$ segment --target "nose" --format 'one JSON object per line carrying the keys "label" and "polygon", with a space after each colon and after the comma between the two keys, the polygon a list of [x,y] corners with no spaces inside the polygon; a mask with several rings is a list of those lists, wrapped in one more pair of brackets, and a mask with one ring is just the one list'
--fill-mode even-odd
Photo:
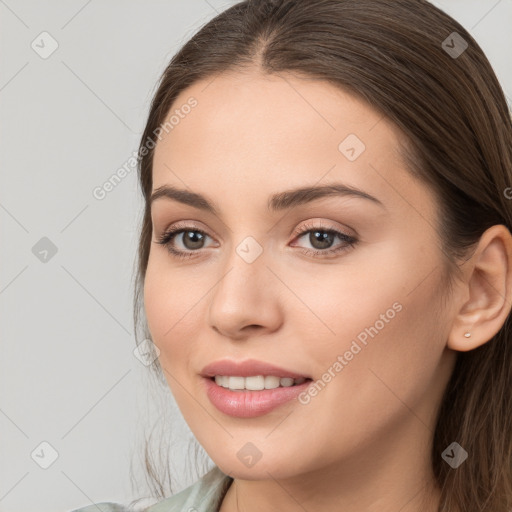
{"label": "nose", "polygon": [[213,330],[222,335],[230,338],[239,340],[254,335],[261,335],[278,330],[283,318],[282,303],[283,285],[267,265],[267,260],[263,253],[251,263],[234,251],[233,257],[229,258],[223,273],[209,296],[209,324]]}

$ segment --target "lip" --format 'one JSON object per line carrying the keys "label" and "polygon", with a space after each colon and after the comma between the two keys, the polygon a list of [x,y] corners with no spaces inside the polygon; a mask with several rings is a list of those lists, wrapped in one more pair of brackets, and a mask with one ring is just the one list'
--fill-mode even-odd
{"label": "lip", "polygon": [[298,398],[299,395],[306,390],[313,381],[307,380],[301,384],[287,387],[280,387],[272,389],[256,391],[241,390],[237,391],[232,391],[216,384],[215,380],[207,376],[202,378],[204,385],[206,394],[211,403],[221,412],[227,415],[240,418],[251,418],[264,415],[284,404]]}
{"label": "lip", "polygon": [[201,371],[201,377],[211,378],[217,375],[238,376],[244,377],[261,375],[266,376],[288,377],[296,379],[302,377],[310,380],[310,376],[291,371],[263,361],[252,359],[241,361],[236,361],[228,359],[223,359],[211,363],[205,366]]}

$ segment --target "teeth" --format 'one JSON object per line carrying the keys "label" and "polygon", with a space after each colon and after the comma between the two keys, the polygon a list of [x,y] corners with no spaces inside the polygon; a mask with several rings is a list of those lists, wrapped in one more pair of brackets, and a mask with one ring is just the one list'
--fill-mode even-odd
{"label": "teeth", "polygon": [[274,389],[278,387],[288,387],[295,385],[302,384],[306,379],[303,377],[295,379],[291,378],[280,378],[276,376],[263,376],[251,376],[247,377],[235,376],[215,376],[215,381],[217,385],[233,390],[249,390],[253,391],[267,389]]}

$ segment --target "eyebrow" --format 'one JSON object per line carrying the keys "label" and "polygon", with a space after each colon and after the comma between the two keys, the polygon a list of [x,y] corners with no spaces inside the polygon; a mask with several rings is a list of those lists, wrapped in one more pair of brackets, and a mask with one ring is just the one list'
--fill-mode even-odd
{"label": "eyebrow", "polygon": [[[361,198],[368,200],[386,209],[382,202],[375,197],[357,188],[341,183],[334,183],[329,185],[321,186],[303,187],[274,194],[269,199],[267,205],[268,210],[274,212],[285,210],[301,205],[306,204],[324,197],[341,196],[349,196]],[[157,200],[163,198],[176,201],[219,216],[218,212],[213,203],[201,194],[182,189],[179,189],[168,185],[164,185],[156,189],[152,194],[150,198],[150,206]]]}

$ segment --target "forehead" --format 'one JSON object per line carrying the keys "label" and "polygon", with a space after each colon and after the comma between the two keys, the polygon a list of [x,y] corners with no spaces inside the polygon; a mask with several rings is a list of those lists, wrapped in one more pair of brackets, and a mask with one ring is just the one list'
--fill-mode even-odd
{"label": "forehead", "polygon": [[[288,73],[269,75],[246,71],[225,73],[195,83],[180,93],[168,112],[166,119],[173,117],[173,127],[158,147],[157,153],[166,149],[179,149],[193,138],[196,142],[203,141],[194,148],[199,151],[206,144],[213,144],[217,147],[234,149],[233,142],[243,144],[243,148],[259,146],[267,154],[277,144],[286,142],[296,151],[301,147],[310,151],[314,145],[319,152],[324,150],[350,133],[354,134],[374,148],[377,144],[383,149],[396,146],[397,131],[381,114],[353,95],[325,81]],[[192,110],[186,104],[193,97],[197,104]],[[304,146],[308,139],[311,143]]]}
{"label": "forehead", "polygon": [[[404,139],[400,130],[381,114],[356,96],[327,82],[293,74],[265,75],[255,72],[223,73],[195,83],[177,97],[165,119],[175,115],[172,129],[163,134],[155,149],[153,164],[153,190],[165,184],[172,184],[206,193],[221,190],[228,194],[241,194],[265,192],[265,200],[270,192],[288,189],[295,185],[312,185],[320,182],[339,181],[364,189],[386,201],[397,201],[397,188],[392,184],[402,184],[403,192],[413,201],[424,201],[427,192],[410,177],[399,155],[399,141]],[[355,159],[348,158],[344,151],[352,145],[357,153]],[[192,97],[196,103],[193,108],[184,108]]]}

